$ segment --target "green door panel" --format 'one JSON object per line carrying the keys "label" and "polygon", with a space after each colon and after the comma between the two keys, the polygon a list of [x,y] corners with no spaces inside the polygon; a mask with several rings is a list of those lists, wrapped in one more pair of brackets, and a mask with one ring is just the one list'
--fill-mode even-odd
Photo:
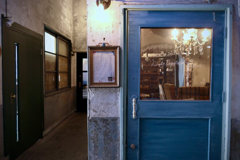
{"label": "green door panel", "polygon": [[[27,149],[42,137],[43,115],[43,59],[41,54],[43,41],[42,36],[34,32],[15,23],[9,28],[5,26],[6,19],[3,19],[2,29],[3,37],[3,55],[2,59],[3,63],[3,96],[4,130],[4,148],[5,156],[9,154],[10,159],[14,159]],[[18,121],[16,117],[16,99],[10,97],[11,93],[13,95],[18,95]],[[18,66],[16,66],[16,60],[15,56],[16,48],[16,43],[18,46]],[[16,68],[18,68],[18,90],[16,90]],[[19,131],[19,141],[17,141],[17,127]]]}

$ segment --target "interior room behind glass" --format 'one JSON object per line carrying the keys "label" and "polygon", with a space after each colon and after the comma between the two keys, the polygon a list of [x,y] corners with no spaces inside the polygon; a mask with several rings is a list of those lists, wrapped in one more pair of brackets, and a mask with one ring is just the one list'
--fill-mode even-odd
{"label": "interior room behind glass", "polygon": [[140,99],[143,100],[210,100],[211,67],[212,41],[212,29],[208,28],[141,28],[141,48],[140,79]]}

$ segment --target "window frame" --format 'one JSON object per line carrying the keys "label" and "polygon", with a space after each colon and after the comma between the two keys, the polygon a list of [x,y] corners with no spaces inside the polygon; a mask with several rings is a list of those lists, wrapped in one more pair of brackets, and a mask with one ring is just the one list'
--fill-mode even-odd
{"label": "window frame", "polygon": [[[71,49],[72,51],[71,44],[71,40],[67,38],[61,34],[56,31],[45,25],[44,28],[44,54],[43,58],[44,64],[44,90],[45,96],[48,96],[60,93],[71,89]],[[45,50],[45,33],[47,33],[55,37],[56,39],[56,45],[55,43],[56,54],[53,53]],[[46,71],[45,60],[46,57],[45,56],[46,53],[48,53],[56,56],[56,71]],[[55,82],[56,88],[46,91],[46,73],[55,73],[56,75],[56,84]],[[59,88],[59,74],[61,73],[68,73],[68,86],[63,88]],[[60,55],[59,52],[59,39],[68,44],[68,56]],[[63,57],[68,58],[68,67],[67,71],[59,71],[59,56]]]}

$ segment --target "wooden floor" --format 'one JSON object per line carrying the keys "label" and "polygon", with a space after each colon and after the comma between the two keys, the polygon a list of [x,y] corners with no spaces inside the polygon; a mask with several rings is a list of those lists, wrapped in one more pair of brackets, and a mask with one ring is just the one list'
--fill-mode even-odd
{"label": "wooden floor", "polygon": [[87,114],[85,113],[74,113],[52,131],[39,141],[33,146],[23,153],[17,160],[87,160],[87,124]]}

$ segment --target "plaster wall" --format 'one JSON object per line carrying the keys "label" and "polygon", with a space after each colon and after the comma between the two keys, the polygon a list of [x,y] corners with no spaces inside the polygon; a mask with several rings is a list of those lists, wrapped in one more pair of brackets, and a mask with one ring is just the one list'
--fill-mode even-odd
{"label": "plaster wall", "polygon": [[[96,5],[95,1],[87,0],[87,11],[88,15],[87,24],[87,45],[97,45],[100,41],[101,43],[104,36],[107,42],[113,45],[120,45],[120,40],[122,35],[120,35],[121,25],[121,14],[120,5],[126,4],[128,5],[132,4],[133,5],[138,4],[142,5],[153,4],[200,4],[212,5],[206,3],[208,2],[201,0],[187,0],[183,1],[179,0],[162,0],[158,1],[150,0],[122,0],[112,1],[110,7],[104,12],[100,14]],[[231,159],[239,159],[240,155],[240,101],[239,97],[240,83],[240,74],[239,70],[240,60],[239,50],[240,48],[239,42],[240,38],[240,21],[238,15],[238,0],[214,0],[213,4],[233,4],[233,34],[232,41],[233,39],[232,52],[232,94],[232,108],[231,151]],[[100,119],[114,117],[118,120],[119,116],[120,105],[119,104],[120,100],[119,89],[112,89],[106,88],[104,89],[89,89],[89,104],[88,108],[90,113],[88,119],[89,125],[94,125],[95,121],[92,121],[92,119]],[[108,152],[104,152],[104,154],[100,154],[101,149],[96,153],[96,147],[89,146],[89,158],[94,160],[93,156],[98,157],[97,159],[104,159],[107,153],[111,153],[113,151],[109,149]],[[94,145],[100,145],[100,141],[89,139],[89,142],[94,143]],[[110,98],[106,98],[110,92],[112,97],[119,97],[115,99]],[[101,139],[108,138],[110,135],[103,134]],[[120,150],[117,150],[115,154],[120,154]],[[104,103],[101,104],[97,103],[102,101],[104,98]],[[120,146],[120,141],[116,138],[114,142],[118,141]],[[118,134],[120,128],[116,128]],[[94,131],[89,128],[89,132]],[[102,128],[107,127],[103,125]]]}
{"label": "plaster wall", "polygon": [[[58,32],[73,41],[73,17],[72,19],[73,11],[73,5],[72,0],[34,0],[8,0],[8,16],[12,18],[13,21],[42,35],[44,35],[44,24],[45,24]],[[74,104],[76,100],[76,55],[72,57],[72,69],[71,90],[66,91],[53,96],[45,97],[44,102],[44,106],[45,130],[44,132],[45,134],[53,128],[67,116],[75,111],[76,105]],[[2,57],[0,54],[0,118],[0,159],[5,159],[3,156],[3,137],[2,114]],[[5,0],[0,0],[0,14],[4,14],[6,17],[5,10]],[[0,48],[1,46],[1,38],[0,40]],[[1,32],[0,37],[2,37]]]}
{"label": "plaster wall", "polygon": [[87,5],[86,0],[73,0],[73,50],[76,51],[87,51]]}

